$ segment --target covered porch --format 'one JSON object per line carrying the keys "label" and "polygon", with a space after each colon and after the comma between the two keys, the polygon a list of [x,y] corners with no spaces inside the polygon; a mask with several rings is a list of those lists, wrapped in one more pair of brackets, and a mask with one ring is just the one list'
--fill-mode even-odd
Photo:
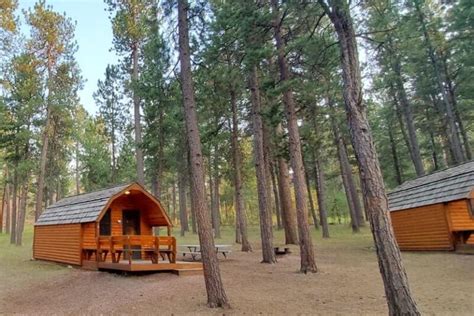
{"label": "covered porch", "polygon": [[202,273],[202,263],[179,262],[175,259],[177,254],[176,239],[170,236],[130,235],[121,235],[119,236],[100,236],[95,246],[84,247],[82,251],[83,266],[90,269],[115,270],[131,272],[148,271],[171,271],[179,274],[195,272]]}

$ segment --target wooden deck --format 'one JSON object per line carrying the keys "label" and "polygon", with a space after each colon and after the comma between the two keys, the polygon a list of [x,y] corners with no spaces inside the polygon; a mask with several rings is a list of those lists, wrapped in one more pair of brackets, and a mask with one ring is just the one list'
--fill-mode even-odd
{"label": "wooden deck", "polygon": [[150,271],[148,272],[157,271],[155,272],[164,271],[168,271],[179,275],[186,274],[202,274],[203,268],[202,263],[196,262],[190,262],[178,261],[174,263],[170,263],[169,261],[161,261],[158,263],[151,263],[150,261],[142,260],[135,260],[130,265],[128,260],[122,260],[118,263],[108,262],[98,262],[97,265],[98,269],[103,270],[114,270],[132,272]]}

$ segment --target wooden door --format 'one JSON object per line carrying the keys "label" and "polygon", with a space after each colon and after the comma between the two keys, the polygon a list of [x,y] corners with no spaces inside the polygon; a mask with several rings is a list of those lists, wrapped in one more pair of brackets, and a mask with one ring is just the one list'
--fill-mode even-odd
{"label": "wooden door", "polygon": [[[122,230],[123,235],[141,235],[140,224],[140,210],[122,210]],[[133,254],[132,259],[141,259],[141,251],[134,251]],[[142,246],[136,245],[132,246],[131,245],[131,249],[136,250],[140,250]],[[128,256],[124,256],[125,259],[128,259]]]}

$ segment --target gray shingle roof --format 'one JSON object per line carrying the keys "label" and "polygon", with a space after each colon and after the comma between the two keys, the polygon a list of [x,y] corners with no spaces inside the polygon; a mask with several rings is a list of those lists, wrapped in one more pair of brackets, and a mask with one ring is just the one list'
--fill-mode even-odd
{"label": "gray shingle roof", "polygon": [[102,210],[108,202],[110,198],[122,191],[132,184],[126,184],[93,192],[67,197],[47,207],[37,221],[35,225],[45,225],[68,224],[92,222],[96,220]]}
{"label": "gray shingle roof", "polygon": [[394,211],[435,204],[468,198],[469,194],[474,188],[474,160],[466,163],[411,180],[404,183],[388,194],[389,204],[390,211]]}

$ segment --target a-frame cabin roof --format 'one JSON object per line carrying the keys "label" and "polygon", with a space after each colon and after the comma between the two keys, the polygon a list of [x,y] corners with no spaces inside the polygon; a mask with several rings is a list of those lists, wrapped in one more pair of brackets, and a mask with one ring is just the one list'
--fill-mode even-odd
{"label": "a-frame cabin roof", "polygon": [[474,161],[470,161],[459,165],[408,181],[399,186],[388,194],[389,204],[390,211],[394,211],[407,209],[457,200],[469,198],[471,192],[474,188]]}
{"label": "a-frame cabin roof", "polygon": [[84,223],[96,221],[103,210],[112,198],[124,192],[129,188],[139,186],[145,192],[147,191],[136,183],[131,183],[129,184],[121,185],[108,188],[88,193],[81,194],[64,198],[46,208],[34,225],[46,225],[69,224]]}

